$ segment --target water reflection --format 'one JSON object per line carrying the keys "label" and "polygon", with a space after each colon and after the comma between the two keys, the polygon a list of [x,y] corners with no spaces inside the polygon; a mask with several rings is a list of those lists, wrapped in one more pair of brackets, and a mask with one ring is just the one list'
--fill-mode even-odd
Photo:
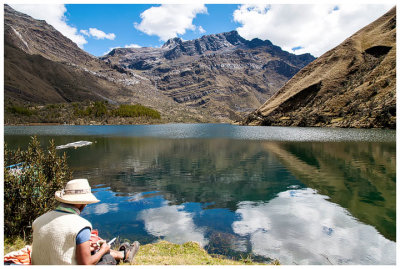
{"label": "water reflection", "polygon": [[374,226],[386,237],[391,240],[396,241],[396,160],[394,143],[320,143],[287,143],[283,144],[271,143],[263,143],[264,148],[279,159],[302,183],[316,190],[321,194],[328,196],[332,202],[336,203],[349,210],[351,214],[362,221]]}
{"label": "water reflection", "polygon": [[[95,143],[84,148],[66,150],[75,177],[87,177],[101,203],[89,206],[83,213],[106,239],[118,236],[143,243],[150,243],[162,238],[178,243],[191,240],[201,242],[210,252],[239,257],[251,253],[261,260],[267,257],[277,258],[284,264],[395,264],[396,212],[396,142],[275,142],[227,139],[219,137],[207,139],[191,138],[179,139],[139,137],[91,136],[66,136],[40,136],[43,145],[51,138],[55,138],[57,145],[86,139]],[[11,146],[26,144],[29,139],[25,136],[6,136],[5,140]],[[254,128],[260,136],[264,129]],[[236,134],[241,130],[230,126]],[[291,129],[280,129],[281,133]]]}
{"label": "water reflection", "polygon": [[162,207],[149,209],[141,211],[138,216],[138,219],[144,221],[146,231],[156,237],[163,237],[165,240],[181,244],[190,241],[194,241],[200,243],[201,247],[207,245],[208,241],[205,237],[203,229],[196,227],[193,221],[191,213],[184,211],[184,206],[175,206],[177,205],[169,206],[166,202]]}
{"label": "water reflection", "polygon": [[328,197],[318,194],[313,190],[308,188],[299,190],[289,190],[278,194],[278,196],[267,203],[241,202],[237,211],[242,220],[236,221],[232,224],[234,232],[242,236],[249,236],[253,253],[278,259],[284,264],[395,264],[396,256],[395,243],[383,237],[371,226],[361,223],[351,216],[348,211],[331,202],[327,201]]}

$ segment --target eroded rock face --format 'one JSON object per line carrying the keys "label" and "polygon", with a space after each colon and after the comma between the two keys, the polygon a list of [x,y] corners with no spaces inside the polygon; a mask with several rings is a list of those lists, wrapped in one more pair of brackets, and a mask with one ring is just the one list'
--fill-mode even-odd
{"label": "eroded rock face", "polygon": [[271,96],[290,78],[302,68],[315,59],[311,54],[296,55],[283,51],[268,40],[264,41],[257,39],[249,41],[244,39],[235,31],[224,33],[204,36],[195,40],[183,41],[179,38],[170,39],[160,48],[139,48],[117,49],[100,58],[106,62],[125,70],[138,71],[153,81],[158,90],[170,97],[176,102],[191,107],[209,111],[213,115],[223,120],[239,120],[242,116],[258,107]]}
{"label": "eroded rock face", "polygon": [[289,81],[271,98],[255,111],[248,116],[242,123],[250,125],[310,126],[354,127],[359,128],[396,128],[396,9],[394,8],[382,17],[362,29],[347,39],[341,44],[323,55],[299,72]]}

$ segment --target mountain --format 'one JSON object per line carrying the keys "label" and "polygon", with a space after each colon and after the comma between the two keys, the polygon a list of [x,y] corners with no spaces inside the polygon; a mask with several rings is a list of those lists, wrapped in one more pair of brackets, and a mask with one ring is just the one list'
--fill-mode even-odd
{"label": "mountain", "polygon": [[271,96],[290,78],[315,58],[309,54],[299,55],[291,54],[274,45],[269,41],[254,39],[250,41],[244,39],[235,30],[231,32],[204,36],[198,39],[188,41],[184,41],[179,38],[170,39],[160,48],[118,48],[113,50],[108,54],[100,58],[110,65],[126,72],[138,72],[152,80],[157,89],[173,99],[177,103],[211,113],[214,117],[223,121],[232,120],[239,120],[242,116],[258,107]]}
{"label": "mountain", "polygon": [[396,124],[396,9],[394,8],[380,18],[360,30],[336,47],[322,55],[316,60],[304,68],[294,76],[274,95],[255,111],[246,117],[242,124],[255,125],[307,126],[352,127],[363,128],[395,128]]}
{"label": "mountain", "polygon": [[55,103],[64,103],[88,101],[106,101],[112,104],[134,104],[139,103],[156,109],[161,112],[164,118],[169,121],[182,121],[184,117],[196,121],[207,121],[211,118],[207,115],[201,115],[192,109],[176,103],[173,99],[157,90],[148,78],[135,73],[118,70],[99,59],[87,53],[44,21],[34,19],[13,9],[9,5],[4,5],[4,94],[5,106],[15,104],[27,106]]}
{"label": "mountain", "polygon": [[97,59],[82,50],[73,42],[64,36],[53,27],[45,22],[44,20],[37,20],[22,13],[16,11],[7,5],[4,5],[4,29],[5,39],[8,43],[13,45],[28,54],[37,54],[54,61],[62,62],[66,62],[77,65],[89,62]]}
{"label": "mountain", "polygon": [[241,37],[236,31],[204,36],[198,39],[186,41],[176,38],[170,39],[160,48],[119,48],[102,57],[97,58],[85,52],[74,43],[44,21],[36,20],[5,5],[4,10],[4,48],[5,54],[4,63],[5,69],[4,86],[5,104],[42,105],[52,103],[66,103],[88,101],[106,101],[112,104],[140,104],[157,109],[166,121],[225,122],[239,121],[243,116],[257,108],[277,91],[290,78],[315,58],[311,54],[295,55],[284,51],[267,40],[254,39],[249,41]]}

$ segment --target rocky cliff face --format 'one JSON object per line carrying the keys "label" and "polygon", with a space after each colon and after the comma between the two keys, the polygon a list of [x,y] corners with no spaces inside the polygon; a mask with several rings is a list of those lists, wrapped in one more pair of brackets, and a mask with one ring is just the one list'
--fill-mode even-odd
{"label": "rocky cliff face", "polygon": [[278,92],[255,111],[249,115],[243,123],[251,125],[311,126],[353,127],[362,128],[395,128],[396,124],[396,9],[394,8],[374,22],[365,27],[347,39],[341,44],[323,55],[299,72],[282,87]]}
{"label": "rocky cliff face", "polygon": [[233,120],[239,120],[242,116],[258,107],[273,94],[291,77],[315,58],[309,54],[297,56],[284,51],[270,42],[257,39],[248,42],[235,31],[226,33],[204,36],[195,40],[183,41],[179,38],[170,39],[160,48],[125,48],[115,49],[101,58],[110,65],[126,72],[140,71],[143,75],[151,79],[155,87],[166,95],[172,98],[177,103],[203,111],[207,111],[222,121]]}

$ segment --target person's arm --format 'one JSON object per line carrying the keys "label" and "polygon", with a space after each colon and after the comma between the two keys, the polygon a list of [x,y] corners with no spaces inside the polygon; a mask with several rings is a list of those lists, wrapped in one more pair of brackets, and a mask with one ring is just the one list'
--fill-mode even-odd
{"label": "person's arm", "polygon": [[76,251],[76,255],[77,261],[79,265],[96,265],[103,255],[104,255],[110,251],[110,245],[103,243],[100,248],[98,252],[97,252],[93,255],[91,255],[90,246],[90,241],[87,241],[77,245]]}

